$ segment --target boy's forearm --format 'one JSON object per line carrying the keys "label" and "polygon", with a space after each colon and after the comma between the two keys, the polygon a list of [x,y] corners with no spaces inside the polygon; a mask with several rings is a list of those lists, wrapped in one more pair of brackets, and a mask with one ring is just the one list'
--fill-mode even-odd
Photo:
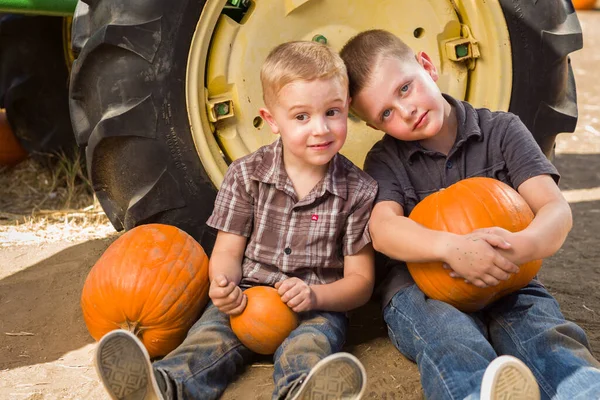
{"label": "boy's forearm", "polygon": [[445,248],[448,244],[451,233],[431,230],[405,217],[388,215],[386,218],[381,218],[370,223],[370,228],[374,249],[394,259],[410,262],[427,262],[444,260]]}
{"label": "boy's forearm", "polygon": [[366,277],[357,274],[343,278],[337,281],[328,284],[311,286],[316,300],[316,305],[315,309],[327,311],[335,311],[340,312],[349,311],[367,303],[371,296],[373,290],[374,282]]}
{"label": "boy's forearm", "polygon": [[540,209],[531,224],[524,230],[515,234],[516,239],[511,243],[512,247],[512,251],[502,252],[505,257],[516,264],[520,264],[549,257],[556,253],[562,246],[567,237],[572,225],[572,217],[569,205],[565,202],[559,202],[555,203],[550,203]]}
{"label": "boy's forearm", "polygon": [[221,274],[226,276],[228,280],[235,283],[236,285],[240,283],[242,276],[242,269],[240,260],[226,252],[213,252],[210,259],[209,266],[209,276],[212,281],[217,276]]}

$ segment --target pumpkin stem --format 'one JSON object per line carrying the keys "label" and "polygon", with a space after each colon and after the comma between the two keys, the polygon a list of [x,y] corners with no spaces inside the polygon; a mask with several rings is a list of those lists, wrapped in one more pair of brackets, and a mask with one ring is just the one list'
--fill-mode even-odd
{"label": "pumpkin stem", "polygon": [[140,331],[139,325],[139,321],[131,321],[127,320],[119,326],[122,329],[127,330],[137,336]]}

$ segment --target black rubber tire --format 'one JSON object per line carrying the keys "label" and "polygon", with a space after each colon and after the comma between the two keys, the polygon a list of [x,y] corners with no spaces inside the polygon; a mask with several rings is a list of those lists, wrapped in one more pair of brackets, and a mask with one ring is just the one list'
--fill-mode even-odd
{"label": "black rubber tire", "polygon": [[577,121],[577,103],[575,81],[568,54],[583,47],[582,31],[578,19],[570,0],[521,1],[509,0],[500,0],[509,31],[512,51],[513,79],[509,111],[517,114],[532,133],[547,157],[552,158],[556,135],[563,132],[574,132]]}
{"label": "black rubber tire", "polygon": [[72,34],[83,46],[72,68],[70,94],[71,118],[78,144],[86,147],[87,167],[94,189],[103,208],[115,228],[121,230],[152,222],[175,225],[193,235],[209,253],[214,243],[215,233],[206,227],[205,222],[212,211],[216,190],[203,169],[191,137],[185,97],[185,78],[189,48],[204,2],[195,0],[185,1],[153,0],[131,3],[121,0],[85,0],[89,7],[88,21],[80,25],[75,21],[73,26],[84,26],[90,33],[88,40],[82,40],[80,34]]}
{"label": "black rubber tire", "polygon": [[46,155],[63,150],[68,155],[72,153],[76,146],[70,119],[68,100],[68,90],[69,74],[64,56],[63,39],[63,18],[58,17],[5,15],[0,18],[0,107],[6,108],[7,118],[16,136],[27,151],[35,157],[46,159]]}
{"label": "black rubber tire", "polygon": [[[90,33],[74,34],[81,52],[72,69],[70,100],[72,120],[78,143],[85,147],[89,173],[100,202],[116,229],[129,229],[139,224],[158,222],[176,225],[191,234],[210,252],[215,233],[203,224],[211,213],[216,191],[203,169],[191,138],[185,100],[185,77],[189,47],[204,1],[190,1],[150,0],[129,6],[125,0],[84,0],[89,6],[89,13],[80,25],[76,19],[73,24]],[[567,57],[568,53],[581,47],[581,31],[572,7],[561,0],[548,0],[539,4],[501,0],[512,40],[514,77],[510,110],[518,114],[532,131],[545,153],[551,152],[556,133],[574,130],[576,120],[575,87]]]}

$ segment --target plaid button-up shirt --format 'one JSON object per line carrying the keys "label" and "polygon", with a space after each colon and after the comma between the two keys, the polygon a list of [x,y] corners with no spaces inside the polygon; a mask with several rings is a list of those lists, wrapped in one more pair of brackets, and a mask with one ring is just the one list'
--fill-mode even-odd
{"label": "plaid button-up shirt", "polygon": [[310,285],[329,283],[343,278],[343,256],[355,254],[371,241],[367,226],[377,189],[376,182],[342,155],[338,154],[331,160],[326,176],[300,201],[283,166],[281,139],[262,147],[254,153],[233,162],[228,169],[216,199],[213,213],[206,223],[216,229],[248,237],[242,266],[243,270],[242,286],[261,284],[270,285],[290,277],[298,277]]}

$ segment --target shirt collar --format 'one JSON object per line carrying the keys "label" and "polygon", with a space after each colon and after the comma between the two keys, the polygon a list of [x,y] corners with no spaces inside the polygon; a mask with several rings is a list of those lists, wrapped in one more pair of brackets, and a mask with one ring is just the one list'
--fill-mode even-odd
{"label": "shirt collar", "polygon": [[[268,184],[274,184],[277,189],[282,191],[294,193],[293,186],[287,174],[283,165],[283,145],[280,137],[276,141],[266,147],[261,161],[250,178]],[[327,191],[346,200],[347,198],[347,169],[346,164],[347,160],[339,154],[336,154],[330,162],[328,168],[326,175],[322,181],[317,186],[315,191],[316,197],[320,197]]]}
{"label": "shirt collar", "polygon": [[[453,148],[457,148],[470,138],[474,136],[480,138],[482,134],[477,119],[477,114],[473,115],[474,111],[473,107],[469,104],[456,99],[449,95],[442,93],[442,95],[447,102],[455,109],[457,120],[457,136]],[[410,160],[415,154],[420,153],[428,154],[433,152],[424,148],[418,141],[413,141],[409,147],[408,154]]]}

